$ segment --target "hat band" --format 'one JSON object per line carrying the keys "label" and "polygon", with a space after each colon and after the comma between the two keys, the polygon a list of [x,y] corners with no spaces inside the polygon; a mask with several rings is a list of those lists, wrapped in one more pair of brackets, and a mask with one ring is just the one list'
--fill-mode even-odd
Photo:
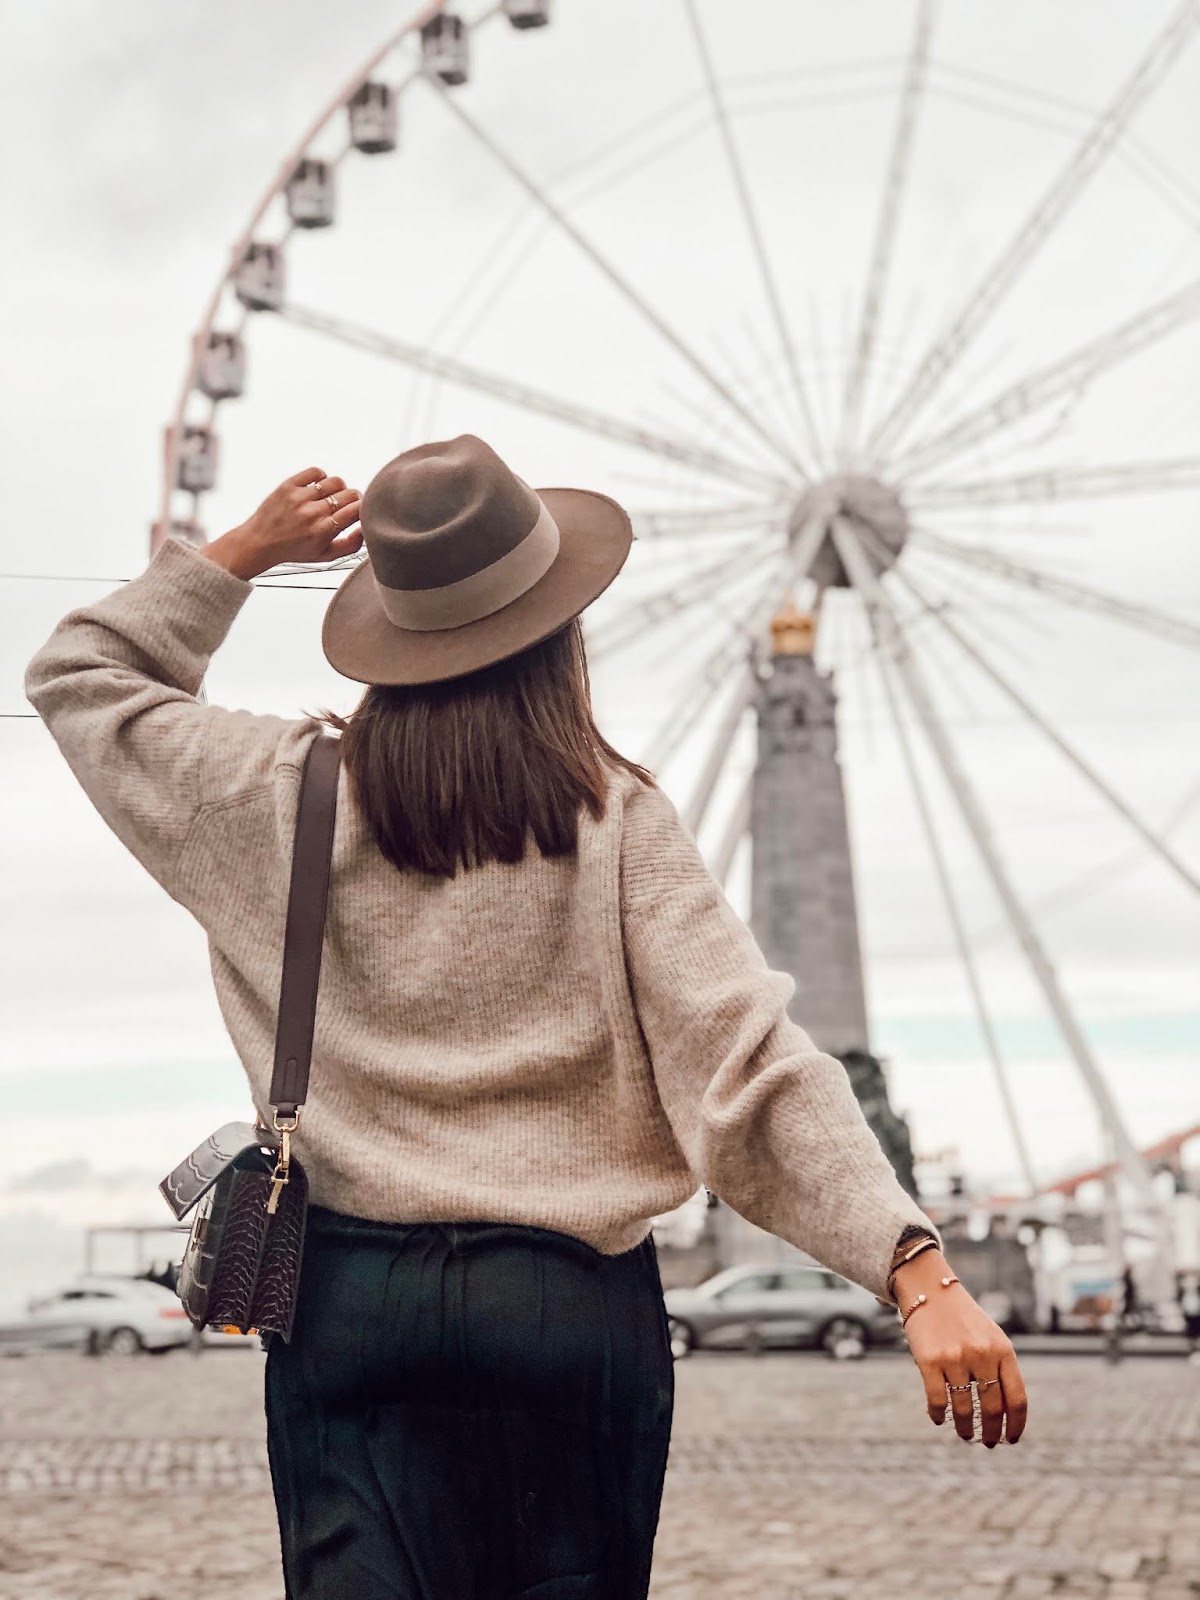
{"label": "hat band", "polygon": [[558,555],[560,543],[559,527],[543,502],[540,513],[530,533],[502,557],[478,571],[447,585],[419,590],[390,588],[376,580],[376,588],[385,614],[395,626],[412,631],[439,631],[463,627],[502,609],[526,593],[545,575]]}

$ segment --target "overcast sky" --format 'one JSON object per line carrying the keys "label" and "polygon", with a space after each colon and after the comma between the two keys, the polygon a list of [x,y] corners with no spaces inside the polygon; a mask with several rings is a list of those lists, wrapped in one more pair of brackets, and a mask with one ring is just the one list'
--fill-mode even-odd
{"label": "overcast sky", "polygon": [[[11,245],[5,264],[6,572],[67,574],[62,582],[0,582],[4,712],[22,712],[22,666],[65,609],[144,565],[165,424],[184,370],[187,343],[251,209],[296,140],[402,15],[393,2],[67,0],[41,8],[6,1],[2,176]],[[240,1076],[211,997],[203,936],[103,831],[37,722],[4,720],[4,1053],[0,1068],[0,1253],[67,1266],[80,1218],[157,1218],[152,1181],[215,1122],[245,1110]],[[404,96],[401,151],[341,168],[338,226],[294,240],[287,260],[293,301],[766,467],[772,457],[638,310],[531,202],[426,84]],[[457,101],[551,193],[640,297],[795,450],[804,442],[776,330],[735,200],[680,0],[558,0],[553,28],[519,35],[496,21],[474,38],[474,79]],[[967,771],[1135,1135],[1148,1138],[1200,1118],[1197,901],[925,621],[913,631]],[[990,7],[945,0],[866,400],[877,413],[1014,234],[1176,7],[1161,0],[1064,0]],[[886,0],[831,7],[808,0],[705,0],[702,9],[812,406],[828,436],[845,380],[914,11]],[[926,1152],[954,1145],[979,1175],[1011,1182],[1011,1152],[856,604],[838,596],[822,623],[822,659],[836,666],[875,1047],[894,1061],[894,1094]],[[210,535],[241,519],[281,476],[313,461],[360,484],[397,448],[467,429],[489,438],[531,482],[594,485],[641,511],[741,502],[748,491],[408,371],[280,321],[252,321],[249,395],[221,412],[221,483],[201,513]],[[1193,40],[915,426],[914,438],[1200,276],[1200,46]],[[969,577],[912,547],[904,564],[1096,767],[1195,870],[1200,863],[1200,664],[1196,652]],[[938,531],[1200,622],[1200,490],[929,516]],[[1200,454],[1200,336],[1190,323],[1060,407],[938,469],[947,481]],[[1039,1169],[1049,1174],[1096,1154],[1095,1121],[942,788],[931,791]],[[747,529],[639,549],[597,621],[744,542],[748,575],[595,671],[605,730],[636,756],[722,636],[767,538]],[[316,635],[326,594],[256,594],[211,672],[212,698],[274,711],[354,701],[320,658]],[[702,843],[713,844],[751,752],[744,729]],[[681,800],[704,752],[705,724],[663,776]],[[386,71],[399,82],[413,54],[402,47]],[[730,892],[744,906],[746,861],[740,858]],[[336,147],[340,117],[315,148]]]}

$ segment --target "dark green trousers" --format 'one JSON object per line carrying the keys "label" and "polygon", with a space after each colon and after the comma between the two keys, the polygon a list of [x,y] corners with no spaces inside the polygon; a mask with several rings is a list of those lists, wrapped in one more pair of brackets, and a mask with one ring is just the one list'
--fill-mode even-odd
{"label": "dark green trousers", "polygon": [[272,1341],[266,1366],[268,1442],[289,1600],[645,1600],[673,1415],[673,1370],[655,1251],[650,1238],[624,1255],[606,1256],[564,1233],[507,1224],[381,1224],[312,1209],[293,1342]]}

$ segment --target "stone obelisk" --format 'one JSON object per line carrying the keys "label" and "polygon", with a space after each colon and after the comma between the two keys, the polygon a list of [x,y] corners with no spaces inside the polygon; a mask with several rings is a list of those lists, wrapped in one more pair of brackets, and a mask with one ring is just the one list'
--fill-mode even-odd
{"label": "stone obelisk", "polygon": [[[770,965],[791,975],[797,986],[789,1011],[821,1049],[843,1060],[862,1108],[906,1188],[915,1190],[908,1126],[890,1107],[882,1066],[871,1052],[845,798],[837,747],[836,697],[831,677],[818,669],[814,656],[815,620],[789,606],[772,622],[772,653],[757,694],[758,738],[751,807],[751,928]],[[720,1206],[713,1220],[721,1264],[745,1261],[781,1262],[794,1256],[790,1249]]]}
{"label": "stone obelisk", "polygon": [[790,1013],[822,1049],[838,1056],[868,1049],[868,1027],[845,799],[837,748],[836,699],[831,678],[817,669],[813,652],[815,633],[812,617],[787,609],[773,620],[770,672],[759,683],[757,760],[752,791],[751,830],[753,844],[750,925],[770,964],[792,975],[797,985]]}

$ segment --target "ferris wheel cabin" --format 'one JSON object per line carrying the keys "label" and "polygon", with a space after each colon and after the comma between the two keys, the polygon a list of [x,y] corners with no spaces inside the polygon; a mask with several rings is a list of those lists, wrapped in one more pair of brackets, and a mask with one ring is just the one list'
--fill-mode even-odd
{"label": "ferris wheel cabin", "polygon": [[469,80],[469,37],[464,19],[460,16],[443,12],[430,20],[421,28],[422,60],[424,71],[448,87],[461,86]]}
{"label": "ferris wheel cabin", "polygon": [[531,29],[546,25],[550,20],[551,0],[504,0],[503,9],[505,15],[515,29]]}
{"label": "ferris wheel cabin", "polygon": [[252,242],[248,246],[232,278],[236,298],[249,309],[279,311],[283,303],[285,276],[284,255],[280,245],[273,243]]}
{"label": "ferris wheel cabin", "polygon": [[215,486],[218,455],[218,443],[216,433],[205,425],[185,424],[181,430],[176,453],[176,487],[194,493],[202,493],[210,490]]}
{"label": "ferris wheel cabin", "polygon": [[350,141],[353,147],[363,153],[376,154],[395,151],[398,140],[398,107],[395,93],[391,85],[377,81],[369,81],[362,84],[347,103]]}
{"label": "ferris wheel cabin", "polygon": [[335,181],[333,168],[328,161],[304,156],[297,164],[286,186],[285,195],[288,215],[291,222],[300,228],[317,228],[332,225],[335,214]]}
{"label": "ferris wheel cabin", "polygon": [[210,330],[205,337],[197,362],[196,385],[200,392],[215,401],[240,397],[245,389],[246,355],[244,342],[237,333]]}

